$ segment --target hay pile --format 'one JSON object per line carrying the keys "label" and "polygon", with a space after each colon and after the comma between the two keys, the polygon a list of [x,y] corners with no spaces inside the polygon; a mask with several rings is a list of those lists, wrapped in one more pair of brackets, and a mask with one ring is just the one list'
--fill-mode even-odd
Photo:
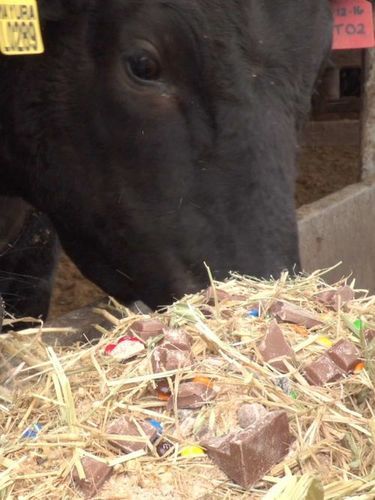
{"label": "hay pile", "polygon": [[[95,455],[114,467],[115,472],[96,498],[160,499],[202,499],[229,498],[303,499],[314,478],[322,482],[326,499],[358,498],[375,499],[375,380],[374,343],[366,344],[362,329],[375,327],[375,297],[367,297],[364,292],[357,292],[356,299],[337,312],[318,302],[314,295],[328,287],[318,272],[308,277],[289,278],[286,274],[279,281],[261,281],[234,275],[226,283],[214,283],[217,288],[243,298],[218,302],[212,307],[207,306],[204,293],[189,296],[157,315],[166,325],[182,328],[193,337],[194,365],[166,374],[153,374],[150,359],[153,345],[133,360],[121,363],[102,353],[110,341],[123,335],[138,316],[123,308],[120,320],[105,313],[115,326],[113,332],[105,332],[98,345],[53,349],[42,344],[40,329],[26,330],[18,334],[8,334],[1,337],[0,406],[0,498],[41,499],[81,498],[71,479],[74,467],[79,470],[82,457]],[[198,444],[202,433],[221,436],[237,425],[237,409],[242,403],[259,402],[269,410],[283,409],[287,412],[294,440],[289,455],[248,492],[233,484],[206,455],[184,457],[179,453],[185,446]],[[297,363],[286,377],[262,362],[257,346],[271,320],[268,310],[275,299],[282,299],[318,313],[324,325],[309,330],[286,323],[280,324],[284,333],[296,354]],[[322,336],[334,342],[341,338],[350,339],[360,348],[366,359],[364,369],[326,387],[309,386],[302,374],[302,366],[327,348],[320,341]],[[149,441],[147,450],[125,455],[111,445],[106,429],[110,420],[126,414],[137,420],[148,418],[157,419],[164,427],[163,438],[174,444],[174,452],[160,458]],[[166,411],[166,402],[155,392],[155,382],[167,375],[173,392],[181,382],[200,376],[210,379],[219,393],[216,399],[195,412],[184,410]],[[35,437],[22,437],[24,431],[36,424],[43,426]],[[262,309],[259,319],[247,314],[260,304]],[[7,365],[11,359],[13,368]]]}

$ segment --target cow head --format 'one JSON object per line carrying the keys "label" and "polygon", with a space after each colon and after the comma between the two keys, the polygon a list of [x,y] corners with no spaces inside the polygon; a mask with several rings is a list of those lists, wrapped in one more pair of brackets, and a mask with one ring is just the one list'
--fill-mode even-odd
{"label": "cow head", "polygon": [[65,19],[72,14],[77,14],[84,11],[88,9],[91,2],[91,0],[38,0],[38,6],[40,14],[43,21],[59,21]]}
{"label": "cow head", "polygon": [[[299,120],[307,113],[315,79],[330,44],[330,16],[327,0],[265,0],[114,0],[82,2],[47,1],[41,4],[46,53],[25,63],[28,86],[22,119],[29,113],[34,119],[35,133],[32,140],[33,167],[22,173],[25,197],[51,217],[65,249],[85,274],[109,293],[124,301],[140,298],[151,306],[167,303],[185,293],[201,289],[207,283],[206,262],[217,279],[224,279],[230,270],[250,275],[267,277],[298,264],[298,247],[294,205],[296,131]],[[25,134],[19,117],[19,135]]]}

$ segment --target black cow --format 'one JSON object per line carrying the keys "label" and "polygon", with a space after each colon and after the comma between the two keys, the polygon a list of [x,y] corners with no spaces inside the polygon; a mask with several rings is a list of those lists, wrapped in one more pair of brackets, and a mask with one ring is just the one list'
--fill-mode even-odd
{"label": "black cow", "polygon": [[139,298],[153,308],[207,284],[206,261],[216,278],[223,279],[230,270],[257,276],[268,276],[298,265],[298,246],[294,205],[295,153],[298,127],[308,111],[313,87],[331,43],[331,21],[329,0],[45,0],[39,2],[46,53],[40,56],[0,57],[0,194],[20,197],[50,218],[67,253],[88,278],[125,303]]}
{"label": "black cow", "polygon": [[40,316],[47,317],[54,271],[58,254],[58,240],[53,227],[47,216],[34,210],[19,198],[0,197],[0,291],[7,304],[7,312],[15,316]]}

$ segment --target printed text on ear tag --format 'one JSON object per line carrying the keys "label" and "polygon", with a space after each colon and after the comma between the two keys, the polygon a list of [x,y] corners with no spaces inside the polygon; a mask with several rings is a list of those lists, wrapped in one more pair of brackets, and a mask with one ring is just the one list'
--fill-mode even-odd
{"label": "printed text on ear tag", "polygon": [[30,55],[43,53],[44,49],[40,26],[38,11],[36,0],[0,0],[0,52],[5,55]]}
{"label": "printed text on ear tag", "polygon": [[367,0],[331,0],[331,4],[333,13],[333,49],[350,49],[369,48],[375,46],[373,12],[372,4]]}

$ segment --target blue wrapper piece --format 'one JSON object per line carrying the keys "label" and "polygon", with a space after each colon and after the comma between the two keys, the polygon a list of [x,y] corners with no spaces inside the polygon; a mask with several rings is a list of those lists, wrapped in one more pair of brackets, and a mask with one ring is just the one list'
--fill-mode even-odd
{"label": "blue wrapper piece", "polygon": [[39,433],[43,426],[41,425],[43,424],[36,423],[29,427],[23,432],[22,437],[22,438],[27,439],[35,439],[37,438]]}
{"label": "blue wrapper piece", "polygon": [[247,315],[249,316],[247,317],[259,318],[259,309],[257,308],[250,310]]}
{"label": "blue wrapper piece", "polygon": [[153,419],[147,419],[146,421],[152,425],[157,431],[160,434],[164,433],[163,432],[163,425],[159,422]]}

